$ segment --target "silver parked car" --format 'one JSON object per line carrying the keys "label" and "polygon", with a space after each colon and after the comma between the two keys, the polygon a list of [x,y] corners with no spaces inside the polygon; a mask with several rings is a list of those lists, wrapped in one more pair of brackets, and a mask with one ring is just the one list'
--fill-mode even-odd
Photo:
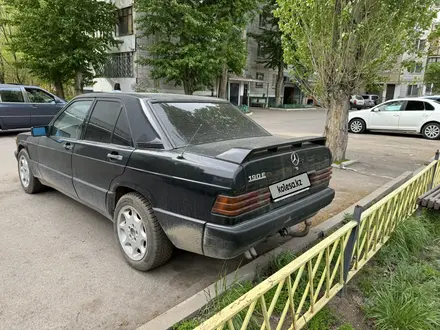
{"label": "silver parked car", "polygon": [[58,112],[62,109],[66,102],[58,97],[36,86],[31,86],[7,84],[0,84],[0,130],[23,129],[28,129],[34,126],[38,126],[47,125]]}

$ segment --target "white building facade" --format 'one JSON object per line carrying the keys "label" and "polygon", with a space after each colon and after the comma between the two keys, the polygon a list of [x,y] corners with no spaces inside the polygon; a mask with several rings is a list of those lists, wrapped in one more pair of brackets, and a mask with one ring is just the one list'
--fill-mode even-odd
{"label": "white building facade", "polygon": [[[137,64],[137,60],[148,55],[142,46],[148,43],[148,39],[142,38],[136,28],[136,12],[133,6],[133,0],[116,0],[118,23],[116,30],[116,38],[122,43],[116,48],[111,50],[108,62],[102,69],[93,87],[93,91],[111,91],[116,83],[120,84],[123,92],[142,91],[173,93],[184,93],[183,88],[172,83],[166,83],[162,80],[154,80],[150,78],[150,67]],[[278,71],[265,68],[263,64],[259,63],[259,45],[253,38],[247,38],[248,48],[247,66],[242,75],[238,76],[230,76],[228,82],[228,100],[237,105],[245,104],[249,105],[260,106],[274,103],[275,95],[275,84]],[[298,88],[290,82],[286,71],[284,75],[284,83],[281,92],[283,103],[293,104],[303,103],[304,97]],[[257,33],[262,28],[261,21],[258,16],[246,29],[246,33],[250,32]],[[216,96],[216,87],[211,90],[198,91],[194,94],[200,95]]]}
{"label": "white building facade", "polygon": [[[438,13],[437,18],[433,23],[432,27],[422,35],[420,39],[414,45],[415,49],[424,55],[420,57],[408,54],[403,54],[396,65],[395,69],[385,73],[386,81],[384,84],[384,89],[381,96],[384,101],[396,98],[411,97],[415,97],[427,95],[431,95],[432,86],[424,84],[424,76],[427,65],[434,62],[440,62],[440,50],[438,49],[433,51],[428,42],[428,37],[432,30],[438,28],[438,24],[440,20],[440,13]],[[404,65],[410,61],[414,64],[410,66]]]}

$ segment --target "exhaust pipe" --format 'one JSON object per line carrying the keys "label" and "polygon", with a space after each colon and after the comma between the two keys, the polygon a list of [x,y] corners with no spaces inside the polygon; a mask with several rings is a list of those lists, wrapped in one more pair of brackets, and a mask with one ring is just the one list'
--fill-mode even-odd
{"label": "exhaust pipe", "polygon": [[299,232],[294,230],[293,227],[285,228],[283,229],[279,232],[281,236],[301,237],[305,237],[309,233],[312,223],[312,219],[310,218],[304,221],[305,227],[305,229],[304,230]]}
{"label": "exhaust pipe", "polygon": [[244,251],[244,256],[247,260],[251,260],[258,257],[258,255],[254,247],[251,248],[245,252]]}

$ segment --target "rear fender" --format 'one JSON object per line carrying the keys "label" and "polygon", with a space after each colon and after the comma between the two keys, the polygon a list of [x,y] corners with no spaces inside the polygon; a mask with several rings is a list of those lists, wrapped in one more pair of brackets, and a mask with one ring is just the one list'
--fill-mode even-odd
{"label": "rear fender", "polygon": [[113,181],[107,194],[107,210],[109,214],[113,216],[116,205],[116,192],[118,188],[122,187],[127,188],[134,191],[139,193],[149,200],[153,207],[155,205],[155,201],[151,193],[143,186],[132,182],[126,181],[119,181],[117,177],[116,180]]}

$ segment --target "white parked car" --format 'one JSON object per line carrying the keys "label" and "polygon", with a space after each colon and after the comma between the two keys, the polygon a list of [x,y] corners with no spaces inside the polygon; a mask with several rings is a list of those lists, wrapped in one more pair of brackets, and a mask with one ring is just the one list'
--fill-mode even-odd
{"label": "white parked car", "polygon": [[355,108],[359,110],[365,108],[365,102],[364,98],[360,95],[352,95],[350,99],[350,104],[351,108]]}
{"label": "white parked car", "polygon": [[349,113],[349,131],[356,133],[362,133],[368,130],[394,131],[409,132],[414,132],[422,134],[425,138],[433,140],[440,138],[440,103],[434,100],[417,98],[401,98],[387,101],[370,109],[353,112]]}

